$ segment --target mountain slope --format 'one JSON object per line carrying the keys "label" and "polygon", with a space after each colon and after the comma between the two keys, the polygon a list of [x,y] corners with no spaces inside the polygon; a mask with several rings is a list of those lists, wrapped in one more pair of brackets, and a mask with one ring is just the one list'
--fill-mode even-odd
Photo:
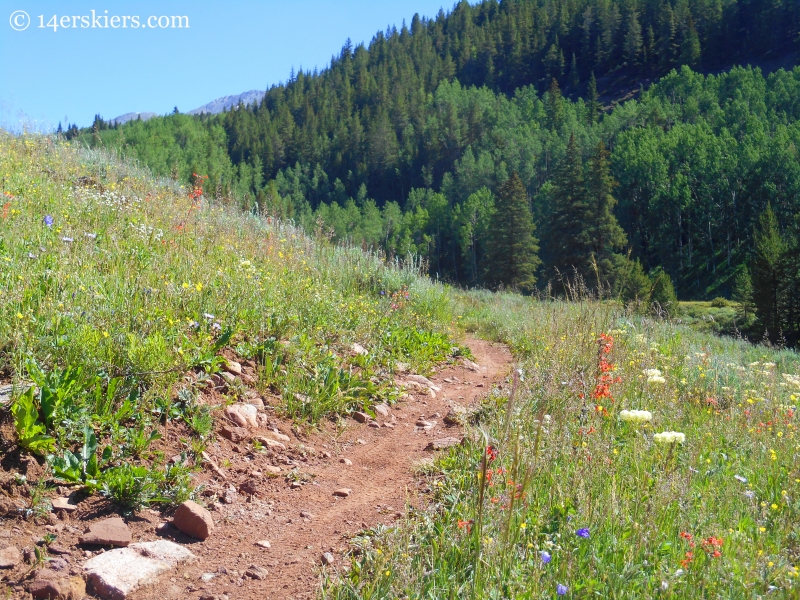
{"label": "mountain slope", "polygon": [[189,115],[217,114],[230,109],[241,104],[248,106],[258,104],[263,98],[266,92],[257,90],[251,90],[240,94],[225,96],[214,100],[198,108],[188,111]]}

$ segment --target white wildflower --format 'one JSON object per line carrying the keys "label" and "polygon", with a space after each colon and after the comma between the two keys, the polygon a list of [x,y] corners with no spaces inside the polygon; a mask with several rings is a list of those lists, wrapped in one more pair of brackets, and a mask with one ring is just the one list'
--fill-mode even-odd
{"label": "white wildflower", "polygon": [[680,432],[668,431],[666,432],[662,432],[654,435],[653,440],[654,442],[664,444],[685,443],[685,434]]}
{"label": "white wildflower", "polygon": [[652,413],[648,411],[644,410],[622,410],[619,414],[621,420],[628,422],[639,423],[652,421]]}

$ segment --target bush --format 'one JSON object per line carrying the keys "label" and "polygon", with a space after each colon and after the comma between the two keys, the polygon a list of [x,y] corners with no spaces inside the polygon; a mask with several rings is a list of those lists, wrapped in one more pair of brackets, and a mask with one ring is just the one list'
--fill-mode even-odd
{"label": "bush", "polygon": [[723,297],[715,297],[711,302],[711,306],[715,308],[724,308],[729,306],[728,300]]}

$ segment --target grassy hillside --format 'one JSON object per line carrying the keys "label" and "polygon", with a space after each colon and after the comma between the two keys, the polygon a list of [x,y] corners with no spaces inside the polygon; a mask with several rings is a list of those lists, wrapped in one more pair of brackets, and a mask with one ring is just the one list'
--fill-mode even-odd
{"label": "grassy hillside", "polygon": [[[509,344],[519,362],[514,381],[493,390],[469,418],[467,442],[420,469],[429,480],[430,506],[390,529],[369,530],[354,541],[352,568],[325,583],[325,598],[378,598],[705,597],[712,598],[795,597],[800,589],[800,447],[797,436],[800,365],[797,355],[696,332],[683,325],[636,317],[607,302],[539,302],[515,294],[463,293],[432,282],[408,266],[387,265],[377,256],[331,246],[321,233],[315,240],[296,229],[213,204],[195,190],[155,180],[135,167],[42,138],[0,137],[4,203],[0,217],[0,381],[36,382],[24,395],[19,385],[0,422],[5,470],[32,455],[47,458],[48,472],[39,482],[16,480],[28,493],[28,518],[47,511],[44,489],[60,481],[77,482],[131,510],[151,502],[176,502],[192,495],[191,467],[168,463],[158,449],[158,436],[168,428],[179,432],[184,453],[197,457],[212,439],[212,408],[197,401],[199,389],[219,371],[225,356],[254,362],[258,390],[302,427],[398,394],[389,377],[401,362],[420,372],[454,355],[454,342],[464,330]],[[231,384],[221,402],[234,401],[244,391]]]}
{"label": "grassy hillside", "polygon": [[[25,451],[47,456],[64,470],[73,463],[68,451],[99,443],[104,448],[99,470],[88,476],[84,465],[71,475],[100,489],[108,477],[154,463],[153,476],[164,487],[149,448],[169,421],[186,430],[185,450],[191,455],[202,453],[211,431],[210,408],[197,402],[198,390],[222,368],[221,349],[260,364],[257,389],[274,398],[277,410],[312,424],[323,417],[363,408],[372,396],[393,400],[398,393],[387,381],[398,360],[421,372],[452,354],[452,303],[445,289],[419,276],[412,266],[386,265],[375,255],[332,247],[324,238],[315,242],[295,228],[247,216],[208,202],[194,190],[152,181],[146,173],[96,152],[82,152],[47,138],[0,137],[0,167],[4,186],[0,241],[0,380],[34,381],[41,391],[16,401],[16,435],[2,441],[7,451],[18,441]],[[244,392],[231,385],[226,400],[233,400]],[[368,356],[352,351],[355,342],[370,350]],[[138,502],[147,496],[130,493],[124,502]],[[186,372],[200,373],[197,380],[186,383]]]}

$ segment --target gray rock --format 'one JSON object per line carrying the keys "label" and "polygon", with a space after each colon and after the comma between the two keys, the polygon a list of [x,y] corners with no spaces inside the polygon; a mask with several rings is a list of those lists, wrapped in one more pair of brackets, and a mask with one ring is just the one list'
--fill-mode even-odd
{"label": "gray rock", "polygon": [[321,559],[322,564],[328,566],[326,565],[331,565],[334,563],[335,559],[332,553],[328,552],[326,552],[322,554]]}
{"label": "gray rock", "polygon": [[389,407],[385,404],[381,403],[374,406],[375,413],[379,415],[384,417],[388,417],[390,413]]}
{"label": "gray rock", "polygon": [[84,567],[89,583],[95,594],[106,600],[123,600],[135,590],[153,581],[159,576],[180,564],[196,558],[190,551],[175,543],[165,540],[132,544],[126,548],[114,550],[97,555],[86,562]]}

